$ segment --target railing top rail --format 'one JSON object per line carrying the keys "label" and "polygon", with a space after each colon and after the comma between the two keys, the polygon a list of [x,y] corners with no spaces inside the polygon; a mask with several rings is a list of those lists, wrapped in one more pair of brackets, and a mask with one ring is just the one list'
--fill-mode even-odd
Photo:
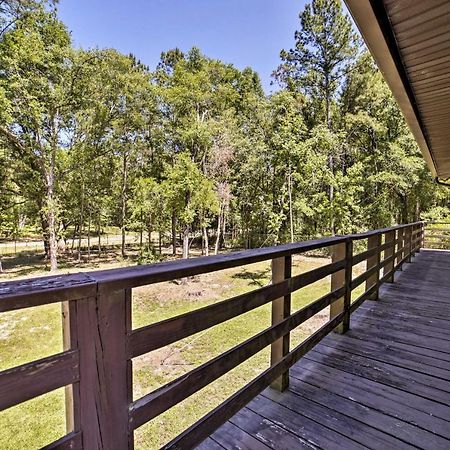
{"label": "railing top rail", "polygon": [[241,251],[193,259],[171,261],[148,265],[95,271],[68,275],[49,276],[24,280],[12,281],[0,283],[0,312],[10,310],[73,299],[84,298],[95,295],[97,289],[104,290],[113,290],[131,288],[220,270],[323,248],[344,242],[349,239],[356,240],[364,239],[374,235],[424,223],[422,221],[409,224],[401,225],[370,231],[364,233],[329,237],[288,244]]}
{"label": "railing top rail", "polygon": [[416,225],[425,225],[425,222],[421,221],[416,221],[418,222],[414,222],[406,224],[398,225],[390,227],[383,228],[360,233],[348,235],[348,237],[352,239],[353,240],[361,240],[381,233],[385,233],[402,229]]}

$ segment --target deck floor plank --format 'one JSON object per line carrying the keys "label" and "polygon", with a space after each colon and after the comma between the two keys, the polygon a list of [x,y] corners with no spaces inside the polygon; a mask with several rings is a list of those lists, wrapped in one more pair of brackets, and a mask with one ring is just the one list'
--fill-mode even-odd
{"label": "deck floor plank", "polygon": [[370,448],[399,449],[421,448],[428,449],[450,449],[450,251],[423,250],[413,258],[413,262],[404,264],[404,270],[395,274],[395,283],[382,285],[379,301],[367,301],[351,316],[351,330],[343,335],[331,334],[290,369],[290,388],[282,394],[269,387],[207,439],[211,448],[240,449],[270,448],[283,450],[299,448],[350,449]]}
{"label": "deck floor plank", "polygon": [[379,342],[365,341],[358,339],[354,339],[350,336],[346,336],[346,340],[337,338],[323,341],[323,345],[338,349],[383,362],[388,362],[401,367],[407,368],[448,380],[450,379],[450,362],[444,361],[425,355],[419,355],[410,350],[405,350],[397,348],[393,348],[388,344],[380,344]]}
{"label": "deck floor plank", "polygon": [[[353,375],[345,371],[311,361],[305,360],[298,372],[295,366],[290,377],[313,383],[323,389],[345,396],[373,408],[377,409],[395,417],[403,417],[407,421],[416,424],[420,423],[425,429],[433,430],[435,428],[427,428],[428,418],[432,418],[430,425],[434,427],[441,425],[450,432],[450,406],[429,400],[408,392],[385,385],[379,382]],[[404,411],[405,407],[410,415],[406,417]],[[434,421],[436,417],[443,420]],[[431,410],[433,415],[429,415]]]}

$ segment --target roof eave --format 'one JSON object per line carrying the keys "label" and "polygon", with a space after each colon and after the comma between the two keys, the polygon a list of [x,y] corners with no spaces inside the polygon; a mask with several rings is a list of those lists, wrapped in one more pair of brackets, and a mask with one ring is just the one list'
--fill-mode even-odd
{"label": "roof eave", "polygon": [[369,49],[394,96],[416,141],[431,172],[433,177],[438,176],[436,166],[420,121],[417,110],[411,100],[411,96],[408,92],[411,86],[405,85],[405,79],[399,71],[399,64],[402,63],[394,58],[395,50],[387,41],[377,15],[374,10],[370,0],[344,0]]}

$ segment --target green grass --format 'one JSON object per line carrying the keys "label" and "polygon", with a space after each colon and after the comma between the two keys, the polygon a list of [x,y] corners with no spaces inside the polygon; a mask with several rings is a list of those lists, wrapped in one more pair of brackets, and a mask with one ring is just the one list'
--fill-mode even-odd
{"label": "green grass", "polygon": [[[136,359],[134,363],[135,399],[170,381],[229,349],[271,325],[271,305],[269,304],[174,344],[168,349],[160,350]],[[203,299],[190,300],[188,296],[167,303],[158,298],[158,292],[164,295],[173,291],[183,289],[183,286],[170,286],[166,283],[150,287],[145,290],[136,290],[134,297],[133,326],[137,327],[199,308],[220,300],[234,296],[265,285],[269,282],[270,270],[270,263],[259,263],[242,268],[225,270],[215,274],[202,275],[188,285],[187,291],[199,291],[208,285],[208,295]],[[135,434],[136,448],[157,448],[173,438],[255,377],[269,366],[270,349],[266,348],[227,374],[176,406],[138,429]],[[292,299],[292,309],[297,310],[329,291],[329,279],[324,279],[295,293]],[[303,339],[326,318],[326,313],[292,333],[293,345]],[[303,258],[295,261],[294,272],[304,272],[328,262],[325,258],[308,260]]]}
{"label": "green grass", "polygon": [[[133,363],[133,386],[135,399],[180,376],[266,328],[270,323],[271,305],[269,304],[164,348],[135,359]],[[265,285],[269,282],[270,264],[265,262],[195,277],[184,284],[169,282],[138,288],[133,291],[133,327],[136,328],[193,310]],[[137,430],[135,434],[136,448],[157,448],[170,440],[256,376],[269,365],[269,347],[207,387]],[[0,315],[0,370],[59,352],[62,347],[60,305],[49,305]],[[0,449],[38,448],[64,435],[64,397],[61,389],[0,413]],[[328,277],[293,294],[292,309],[297,310],[329,291],[330,281]],[[328,312],[324,311],[301,326],[291,334],[291,347],[303,339],[327,320]],[[329,262],[329,259],[299,257],[294,259],[293,270],[294,274],[307,271]]]}
{"label": "green grass", "polygon": [[[60,304],[49,305],[0,314],[0,369],[2,370],[22,364],[60,352],[62,348],[62,335],[60,309]],[[64,390],[60,389],[6,410],[0,413],[0,448],[9,450],[38,448],[57,439],[65,434],[64,409]]]}

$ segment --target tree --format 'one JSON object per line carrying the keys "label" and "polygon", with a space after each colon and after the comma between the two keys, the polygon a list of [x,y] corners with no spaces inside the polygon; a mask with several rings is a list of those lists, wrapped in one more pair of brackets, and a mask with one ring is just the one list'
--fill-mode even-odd
{"label": "tree", "polygon": [[[338,1],[313,0],[300,14],[300,24],[292,50],[281,52],[281,64],[274,74],[282,88],[270,96],[264,94],[258,74],[250,68],[241,69],[205,55],[195,47],[185,53],[176,48],[162,53],[160,62],[153,72],[133,55],[125,55],[113,49],[75,50],[65,27],[57,18],[53,2],[34,0],[4,0],[0,5],[0,232],[4,237],[19,236],[28,225],[40,225],[52,270],[56,268],[58,238],[60,246],[72,235],[72,249],[77,237],[80,260],[82,236],[87,234],[89,256],[93,231],[96,227],[100,254],[102,226],[120,227],[124,257],[126,230],[140,231],[141,261],[153,260],[152,232],[158,231],[160,254],[163,234],[171,232],[174,255],[179,232],[183,235],[183,256],[187,258],[193,239],[202,239],[202,254],[208,254],[210,235],[215,233],[215,253],[232,243],[253,247],[336,233],[354,232],[419,218],[425,213],[434,218],[448,210],[448,194],[433,185],[417,147],[384,80],[369,54],[364,51]],[[148,236],[148,247],[144,251],[144,235]]]}
{"label": "tree", "polygon": [[197,218],[201,217],[204,221],[209,213],[217,213],[218,203],[213,183],[205,177],[187,153],[182,153],[177,155],[173,166],[167,164],[165,178],[163,186],[169,205],[175,212],[180,221],[183,225],[183,258],[188,258],[189,254],[189,238],[192,225]]}
{"label": "tree", "polygon": [[[140,243],[142,253],[142,232],[146,230],[148,238],[147,252],[153,251],[152,242],[152,232],[157,230],[160,234],[165,228],[169,220],[166,192],[164,190],[164,185],[160,183],[153,177],[146,178],[142,177],[135,180],[133,192],[133,196],[130,202],[131,216],[131,221],[135,228],[139,230],[141,234]],[[161,240],[159,243],[159,252],[161,255]]]}
{"label": "tree", "polygon": [[1,88],[3,101],[7,115],[0,126],[0,137],[5,146],[21,161],[27,174],[25,178],[26,187],[35,202],[41,218],[46,253],[50,260],[51,270],[55,270],[57,266],[57,221],[59,205],[56,193],[56,182],[59,172],[59,155],[69,123],[69,116],[78,107],[79,94],[74,87],[76,83],[76,55],[72,48],[69,35],[64,25],[57,19],[54,11],[47,12],[39,8],[31,14],[24,15],[16,20],[14,28],[4,35],[0,43]]}
{"label": "tree", "polygon": [[[312,121],[322,120],[331,132],[333,130],[332,107],[341,83],[351,67],[357,52],[357,38],[354,32],[349,18],[343,14],[340,0],[313,0],[311,4],[307,4],[303,12],[299,14],[301,28],[295,34],[295,47],[288,51],[282,50],[280,55],[283,62],[274,74],[277,80],[289,90],[304,92],[309,101],[312,112]],[[334,172],[334,155],[331,151],[328,155],[328,162],[331,172]],[[329,185],[329,197],[332,204],[334,195],[334,185],[332,181]],[[330,229],[334,233],[334,214],[330,218]]]}

